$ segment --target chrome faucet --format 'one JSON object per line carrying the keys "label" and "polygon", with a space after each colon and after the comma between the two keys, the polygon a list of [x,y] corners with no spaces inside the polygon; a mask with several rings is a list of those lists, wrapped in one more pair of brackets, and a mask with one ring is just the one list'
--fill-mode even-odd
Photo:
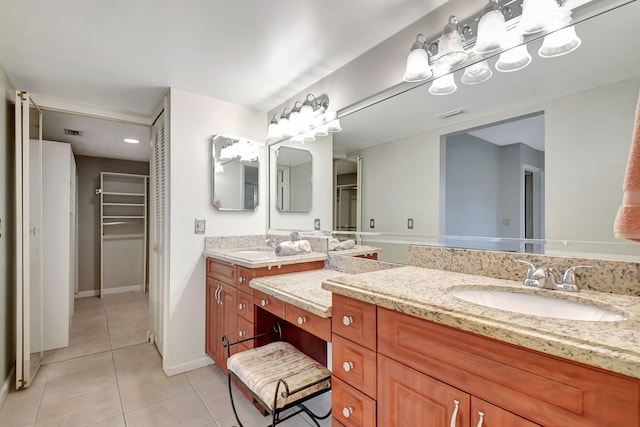
{"label": "chrome faucet", "polygon": [[559,290],[574,292],[578,292],[579,289],[575,272],[575,268],[590,268],[592,267],[583,265],[571,267],[567,269],[561,279],[557,272],[553,269],[545,266],[537,267],[533,264],[529,262],[521,260],[514,260],[514,261],[526,264],[528,267],[526,275],[523,284],[527,286],[535,287],[544,289]]}
{"label": "chrome faucet", "polygon": [[274,249],[282,242],[277,241],[279,240],[269,238],[265,240],[265,244],[268,246],[269,246]]}

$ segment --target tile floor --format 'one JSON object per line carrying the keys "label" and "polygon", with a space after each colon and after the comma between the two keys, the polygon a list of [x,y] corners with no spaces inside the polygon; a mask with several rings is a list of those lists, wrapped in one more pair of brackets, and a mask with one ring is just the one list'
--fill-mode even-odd
{"label": "tile floor", "polygon": [[[31,387],[22,391],[11,391],[0,409],[0,427],[82,426],[105,427],[164,427],[229,427],[237,425],[228,398],[226,377],[214,365],[167,378],[162,369],[161,358],[154,345],[146,343],[148,300],[144,294],[131,292],[106,296],[103,300],[96,298],[76,299],[69,348],[45,352],[44,362]],[[236,404],[245,427],[266,426],[271,421],[263,416],[240,394]],[[307,427],[313,424],[302,414],[282,423],[283,427]],[[327,411],[330,404],[330,396],[326,394],[311,404]],[[330,426],[330,420],[324,420],[322,426]]]}

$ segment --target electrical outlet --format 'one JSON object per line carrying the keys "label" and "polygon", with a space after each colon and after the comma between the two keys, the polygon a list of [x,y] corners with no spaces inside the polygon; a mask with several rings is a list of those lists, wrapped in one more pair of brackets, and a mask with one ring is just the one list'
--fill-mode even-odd
{"label": "electrical outlet", "polygon": [[320,220],[321,219],[318,218],[314,219],[314,230],[319,231],[321,228],[320,224]]}
{"label": "electrical outlet", "polygon": [[195,218],[195,222],[194,233],[197,234],[204,234],[206,229],[206,219],[202,218]]}
{"label": "electrical outlet", "polygon": [[413,229],[414,227],[414,223],[413,218],[408,218],[407,223],[407,228],[409,229]]}
{"label": "electrical outlet", "polygon": [[375,221],[374,219],[370,219],[370,223],[369,227],[372,229],[376,228],[375,227]]}
{"label": "electrical outlet", "polygon": [[511,224],[511,220],[507,218],[508,219],[503,219],[502,221],[502,225],[505,226],[510,226]]}

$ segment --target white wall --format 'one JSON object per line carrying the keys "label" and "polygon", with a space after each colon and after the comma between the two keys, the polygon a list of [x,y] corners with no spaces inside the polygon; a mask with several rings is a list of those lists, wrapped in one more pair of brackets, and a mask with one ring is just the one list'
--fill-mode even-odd
{"label": "white wall", "polygon": [[3,398],[3,384],[7,378],[15,361],[15,314],[14,307],[15,303],[14,280],[14,235],[12,230],[15,226],[15,221],[13,197],[15,180],[13,176],[14,128],[11,100],[15,101],[15,90],[4,69],[0,63],[0,205],[0,335],[0,405]]}
{"label": "white wall", "polygon": [[290,198],[291,204],[290,209],[294,211],[301,211],[312,205],[312,194],[313,196],[312,186],[308,186],[308,182],[312,181],[312,162],[302,164],[293,166],[290,167],[290,183],[291,191]]}
{"label": "white wall", "polygon": [[[270,146],[270,170],[274,178],[270,180],[270,197],[269,229],[274,230],[314,230],[314,219],[319,218],[322,230],[332,230],[332,216],[333,172],[332,168],[333,150],[332,133],[327,136],[319,138],[314,142],[306,143],[302,146],[298,144],[287,141]],[[275,175],[277,158],[273,153],[277,148],[283,146],[308,150],[312,156],[312,190],[311,211],[306,213],[286,212],[277,211],[276,194],[276,182]],[[292,174],[291,179],[294,179]]]}
{"label": "white wall", "polygon": [[[212,172],[211,139],[214,134],[236,135],[263,142],[266,136],[266,114],[252,109],[172,88],[170,92],[169,125],[169,178],[170,182],[169,201],[169,264],[169,283],[164,317],[166,325],[163,358],[164,371],[171,375],[209,364],[210,360],[205,353],[205,264],[203,254],[205,235],[260,234],[265,232],[266,192],[266,163],[261,156],[260,185],[260,205],[255,211],[239,212],[217,211],[212,204],[211,176]],[[206,234],[194,235],[194,220],[197,216],[206,219]]]}
{"label": "white wall", "polygon": [[[353,153],[363,156],[363,231],[401,232],[425,236],[437,236],[439,231],[440,140],[440,136],[544,110],[545,124],[545,218],[547,239],[600,241],[613,242],[613,221],[622,199],[622,183],[630,146],[635,107],[640,86],[640,79],[634,79],[558,98],[542,104],[533,105],[513,111],[507,111],[376,146]],[[413,231],[405,229],[408,216],[414,218],[415,227]],[[377,227],[373,230],[369,229],[369,218],[375,218]],[[503,207],[502,218],[516,215]]]}

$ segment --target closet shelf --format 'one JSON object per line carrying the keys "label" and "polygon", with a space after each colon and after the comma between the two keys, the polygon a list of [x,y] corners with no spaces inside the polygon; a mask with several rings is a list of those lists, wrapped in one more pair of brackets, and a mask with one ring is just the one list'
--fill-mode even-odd
{"label": "closet shelf", "polygon": [[108,195],[115,196],[130,196],[143,197],[146,195],[143,193],[138,193],[118,192],[102,192],[103,196],[104,195],[110,196]]}
{"label": "closet shelf", "polygon": [[102,219],[144,219],[145,217],[146,216],[142,216],[136,215],[137,216],[129,215],[116,215],[112,216],[103,216]]}
{"label": "closet shelf", "polygon": [[116,206],[135,207],[143,207],[146,205],[143,203],[103,203],[103,206]]}

